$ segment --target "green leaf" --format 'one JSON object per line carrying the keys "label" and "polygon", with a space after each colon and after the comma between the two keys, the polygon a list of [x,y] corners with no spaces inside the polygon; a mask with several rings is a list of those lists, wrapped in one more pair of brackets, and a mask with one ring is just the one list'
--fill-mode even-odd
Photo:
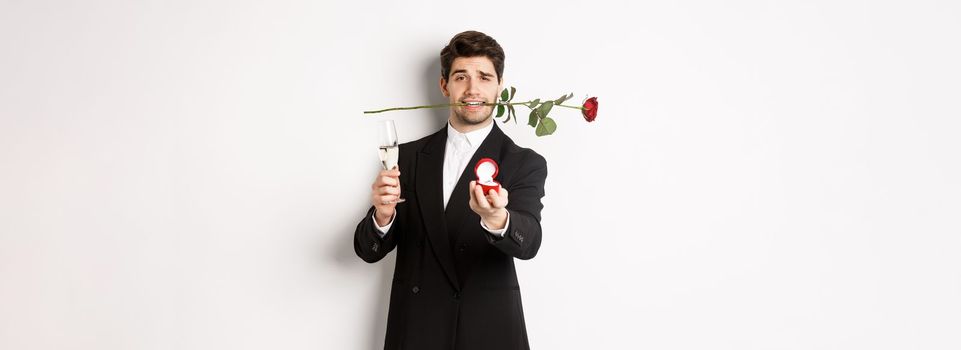
{"label": "green leaf", "polygon": [[538,107],[537,106],[537,111],[540,118],[546,118],[551,109],[554,103],[553,101],[546,101]]}
{"label": "green leaf", "polygon": [[508,101],[512,100],[514,97],[516,90],[512,85],[510,88],[510,95],[508,99]]}
{"label": "green leaf", "polygon": [[532,109],[530,114],[529,116],[529,120],[528,124],[532,127],[536,127],[538,124],[538,120],[540,119],[538,115],[537,109]]}
{"label": "green leaf", "polygon": [[514,108],[513,105],[507,105],[508,110],[509,114],[509,119],[512,115],[514,118],[516,124],[516,122],[517,116]]}
{"label": "green leaf", "polygon": [[497,113],[495,117],[495,118],[499,118],[504,114],[505,110],[504,105],[500,104],[498,104],[497,107]]}
{"label": "green leaf", "polygon": [[573,93],[568,94],[570,95],[565,95],[555,100],[554,99],[554,104],[561,104],[565,101],[573,97]]}
{"label": "green leaf", "polygon": [[538,107],[536,106],[540,103],[540,99],[536,99],[532,101],[531,101],[528,105],[529,108],[534,109]]}
{"label": "green leaf", "polygon": [[544,136],[553,134],[556,130],[556,124],[554,120],[550,118],[544,117],[541,121],[536,128],[535,131],[536,136]]}
{"label": "green leaf", "polygon": [[509,97],[508,93],[508,89],[505,88],[502,92],[500,96],[501,100],[503,101],[507,101]]}

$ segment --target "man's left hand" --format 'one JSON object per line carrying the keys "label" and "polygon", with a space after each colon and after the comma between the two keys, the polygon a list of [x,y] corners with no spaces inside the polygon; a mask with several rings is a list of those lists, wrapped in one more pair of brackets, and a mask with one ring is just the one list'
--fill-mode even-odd
{"label": "man's left hand", "polygon": [[469,186],[470,192],[470,208],[481,217],[484,223],[489,229],[494,230],[502,229],[506,226],[508,217],[506,207],[508,203],[508,192],[502,185],[498,191],[491,190],[487,195],[484,194],[482,187],[476,184],[476,181],[471,181]]}

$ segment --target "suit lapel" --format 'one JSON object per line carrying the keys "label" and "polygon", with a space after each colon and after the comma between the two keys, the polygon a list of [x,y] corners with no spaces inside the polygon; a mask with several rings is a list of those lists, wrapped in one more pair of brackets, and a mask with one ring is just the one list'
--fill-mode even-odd
{"label": "suit lapel", "polygon": [[[456,291],[461,289],[456,271],[452,248],[463,230],[463,226],[467,224],[464,219],[468,214],[469,206],[468,183],[475,178],[474,166],[481,158],[490,157],[500,164],[500,153],[505,136],[494,120],[494,126],[466,166],[453,190],[446,209],[443,206],[443,165],[446,148],[447,133],[446,126],[431,136],[430,140],[418,154],[416,169],[416,190],[421,216],[426,228],[431,247],[449,281]],[[451,237],[452,232],[458,237]]]}
{"label": "suit lapel", "polygon": [[416,169],[416,189],[421,215],[427,231],[427,235],[431,243],[430,245],[442,268],[454,289],[460,291],[449,240],[447,226],[444,219],[443,196],[443,165],[447,134],[446,126],[431,137],[426,146],[418,154]]}

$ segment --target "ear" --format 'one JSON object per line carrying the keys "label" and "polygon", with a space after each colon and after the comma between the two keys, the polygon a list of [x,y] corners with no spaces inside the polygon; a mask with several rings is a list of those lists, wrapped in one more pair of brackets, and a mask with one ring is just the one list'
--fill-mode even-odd
{"label": "ear", "polygon": [[450,94],[447,88],[447,82],[445,78],[444,77],[440,77],[439,82],[439,86],[441,91],[445,97],[449,97],[451,95]]}

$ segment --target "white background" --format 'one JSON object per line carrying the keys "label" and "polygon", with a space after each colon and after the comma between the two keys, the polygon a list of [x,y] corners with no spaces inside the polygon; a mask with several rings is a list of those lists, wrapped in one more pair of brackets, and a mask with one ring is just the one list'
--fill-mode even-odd
{"label": "white background", "polygon": [[446,111],[406,111],[364,117],[364,109],[445,102],[437,87],[439,50],[458,32],[473,28],[494,36],[507,51],[505,83],[518,87],[518,99],[599,96],[598,120],[588,125],[574,110],[554,109],[559,126],[555,135],[538,139],[524,123],[501,126],[518,144],[535,149],[548,160],[542,248],[534,260],[517,262],[531,345],[537,349],[952,349],[961,348],[961,155],[961,6],[951,1],[761,1],[528,3],[248,1],[0,1],[0,349],[382,349],[393,256],[369,265],[353,255],[352,232],[368,207],[368,189],[377,170],[375,121],[394,118],[404,141],[412,141],[442,128]]}

